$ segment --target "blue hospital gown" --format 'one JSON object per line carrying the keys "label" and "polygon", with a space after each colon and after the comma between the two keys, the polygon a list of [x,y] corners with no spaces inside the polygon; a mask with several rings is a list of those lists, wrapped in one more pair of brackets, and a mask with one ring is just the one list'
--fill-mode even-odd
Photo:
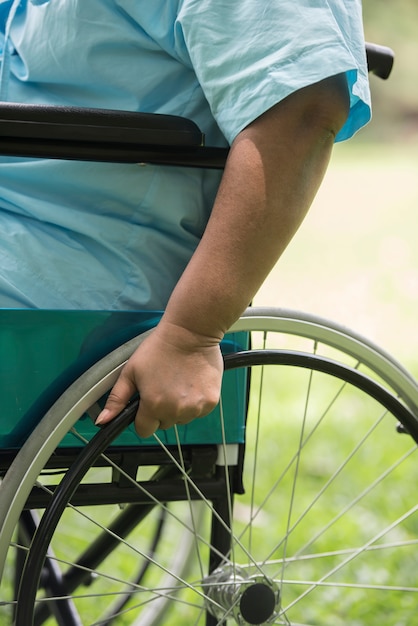
{"label": "blue hospital gown", "polygon": [[[262,113],[294,91],[332,75],[346,73],[351,95],[351,114],[336,140],[348,138],[371,118],[360,5],[357,0],[238,0],[59,0],[0,0],[0,44],[3,56],[1,98],[8,101],[107,108],[179,115],[193,119],[206,135],[208,145],[223,146],[231,143],[239,132]],[[89,163],[0,157],[0,308],[97,309],[163,309],[172,290],[197,245],[208,220],[220,178],[220,172],[130,164]]]}

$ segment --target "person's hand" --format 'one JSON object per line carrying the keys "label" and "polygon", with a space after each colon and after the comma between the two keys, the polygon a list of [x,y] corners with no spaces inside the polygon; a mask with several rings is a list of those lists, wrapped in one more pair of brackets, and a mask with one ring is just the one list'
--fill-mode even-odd
{"label": "person's hand", "polygon": [[128,361],[110,393],[104,408],[95,423],[101,425],[111,421],[126,405],[137,390],[140,397],[139,409],[135,419],[135,428],[141,437],[149,437],[158,429],[166,429],[176,424],[184,424],[210,413],[218,404],[223,370],[223,361],[218,342],[200,336],[171,324],[161,324],[143,342]]}

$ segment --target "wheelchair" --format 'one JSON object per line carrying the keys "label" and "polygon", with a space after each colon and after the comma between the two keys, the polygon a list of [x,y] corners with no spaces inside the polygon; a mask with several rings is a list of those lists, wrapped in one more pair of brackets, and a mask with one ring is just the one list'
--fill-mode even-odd
{"label": "wheelchair", "polygon": [[[121,414],[102,429],[93,422],[125,362],[158,322],[160,312],[53,311],[1,310],[0,518],[0,623],[22,626],[57,624],[61,626],[187,624],[204,625],[317,624],[323,626],[371,624],[410,624],[415,617],[418,586],[418,504],[415,487],[418,435],[418,383],[397,361],[373,343],[344,327],[315,316],[289,310],[251,307],[232,327],[222,343],[225,371],[220,404],[211,415],[140,440],[132,425],[139,398],[135,398]],[[15,155],[183,165],[190,167],[223,167],[227,151],[202,145],[202,132],[189,120],[132,113],[4,104],[0,106],[2,152]],[[387,49],[368,46],[369,69],[386,79],[393,59]]]}

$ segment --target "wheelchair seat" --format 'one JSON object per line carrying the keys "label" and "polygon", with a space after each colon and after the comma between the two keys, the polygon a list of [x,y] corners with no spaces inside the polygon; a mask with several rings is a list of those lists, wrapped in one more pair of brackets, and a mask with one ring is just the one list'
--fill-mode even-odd
{"label": "wheelchair seat", "polygon": [[[152,329],[159,321],[161,312],[108,311],[15,310],[0,309],[0,393],[3,409],[0,415],[0,447],[3,451],[2,458],[6,460],[6,450],[16,450],[21,447],[47,410],[76,379],[98,361],[126,342]],[[220,443],[222,439],[217,411],[212,417],[179,427],[183,443],[195,443],[201,441],[209,443]],[[231,381],[227,440],[242,443],[244,424],[244,402],[239,387],[235,390]],[[245,333],[230,336],[223,343],[224,354],[246,348]],[[147,445],[147,440],[141,440],[131,426],[117,441],[115,445]],[[84,417],[79,425],[80,432],[89,439],[98,431],[93,422],[95,415]],[[81,442],[69,433],[61,446],[81,446]],[[172,434],[168,431],[159,433],[167,444],[173,444]]]}

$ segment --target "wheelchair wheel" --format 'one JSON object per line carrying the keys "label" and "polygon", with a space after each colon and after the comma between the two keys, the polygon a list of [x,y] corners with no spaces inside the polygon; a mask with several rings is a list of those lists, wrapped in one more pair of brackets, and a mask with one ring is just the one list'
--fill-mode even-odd
{"label": "wheelchair wheel", "polygon": [[[165,612],[163,624],[263,624],[379,625],[383,623],[409,624],[414,620],[418,583],[418,506],[412,477],[416,470],[418,437],[417,384],[394,360],[374,346],[346,330],[319,319],[283,311],[253,309],[236,324],[237,329],[251,332],[251,351],[226,357],[226,367],[251,369],[245,446],[220,445],[213,458],[205,448],[206,462],[196,470],[188,449],[170,449],[155,437],[155,457],[144,478],[128,471],[123,459],[113,458],[108,445],[131,420],[135,409],[129,408],[82,449],[59,485],[51,489],[42,469],[65,432],[72,428],[80,415],[111,385],[126,355],[112,356],[110,366],[90,378],[87,391],[79,383],[80,399],[62,412],[66,399],[61,399],[61,415],[43,419],[37,435],[37,446],[29,440],[5,477],[0,490],[0,557],[11,551],[27,553],[17,600],[16,624],[107,624],[108,603],[126,592],[125,575],[130,585],[130,601],[116,613],[114,624],[156,624]],[[132,534],[110,527],[95,507],[86,507],[85,491],[91,493],[92,475],[106,466],[119,473],[129,485],[122,494],[132,493],[130,508],[139,511]],[[52,494],[31,545],[11,538],[35,482],[40,490]],[[89,565],[86,553],[98,532],[113,537],[124,554],[119,558],[129,572],[140,558],[151,563],[146,574],[137,584],[118,567],[118,554],[112,552],[111,560]],[[168,520],[153,555],[146,554],[143,535],[154,515],[159,516],[163,510]],[[188,567],[174,569],[173,555],[181,554],[180,538],[192,547],[183,553]]]}

